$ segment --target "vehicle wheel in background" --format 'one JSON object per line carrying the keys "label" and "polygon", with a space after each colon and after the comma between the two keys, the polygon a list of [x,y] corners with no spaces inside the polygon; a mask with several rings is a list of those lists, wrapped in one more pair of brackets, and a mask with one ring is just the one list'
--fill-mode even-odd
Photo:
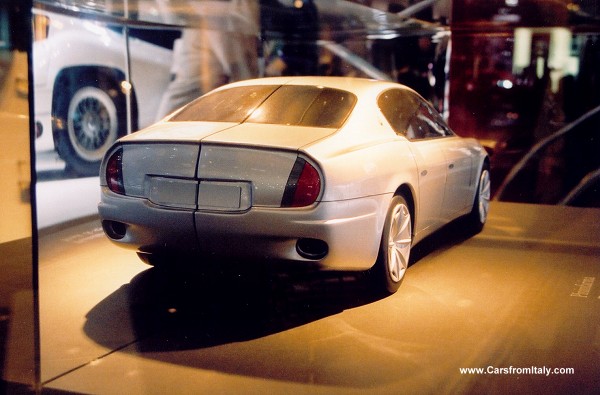
{"label": "vehicle wheel in background", "polygon": [[410,207],[404,197],[400,195],[396,195],[392,199],[387,213],[382,236],[379,254],[377,261],[372,269],[373,282],[377,292],[387,294],[391,294],[397,291],[403,279],[408,266],[412,244],[412,223]]}
{"label": "vehicle wheel in background", "polygon": [[57,113],[60,124],[54,122],[56,145],[58,152],[67,164],[67,168],[79,175],[88,176],[94,176],[98,174],[100,163],[105,152],[120,136],[126,134],[126,112],[124,96],[116,87],[114,83],[109,83],[92,78],[79,80],[65,95],[57,107]]}

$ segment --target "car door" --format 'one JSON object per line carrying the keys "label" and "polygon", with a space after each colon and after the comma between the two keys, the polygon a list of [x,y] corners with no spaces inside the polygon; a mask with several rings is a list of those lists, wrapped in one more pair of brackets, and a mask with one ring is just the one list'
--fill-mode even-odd
{"label": "car door", "polygon": [[429,107],[426,114],[430,116],[435,128],[442,138],[440,141],[442,150],[446,161],[446,180],[444,192],[444,199],[442,207],[442,217],[445,222],[452,220],[467,210],[472,204],[471,197],[472,183],[473,154],[468,148],[464,140],[457,136],[451,131],[437,111]]}
{"label": "car door", "polygon": [[442,223],[442,209],[444,198],[444,189],[446,182],[446,161],[443,150],[443,144],[439,138],[443,136],[432,121],[431,116],[427,115],[427,108],[423,106],[424,102],[418,95],[408,89],[392,88],[382,93],[378,99],[378,106],[396,134],[406,137],[409,141],[409,146],[418,170],[418,184],[416,188],[418,204],[415,226],[415,232],[419,233],[428,229],[434,229]]}
{"label": "car door", "polygon": [[448,165],[445,153],[446,139],[445,131],[441,130],[434,121],[426,104],[420,103],[419,108],[411,119],[405,135],[410,141],[409,145],[415,159],[418,168],[419,186],[419,210],[417,231],[429,231],[440,227],[445,221],[444,213],[445,191],[447,181]]}
{"label": "car door", "polygon": [[473,196],[471,184],[472,180],[473,156],[460,137],[450,138],[443,151],[447,161],[447,177],[443,204],[444,210],[443,215],[447,222],[466,212],[473,204],[472,198]]}

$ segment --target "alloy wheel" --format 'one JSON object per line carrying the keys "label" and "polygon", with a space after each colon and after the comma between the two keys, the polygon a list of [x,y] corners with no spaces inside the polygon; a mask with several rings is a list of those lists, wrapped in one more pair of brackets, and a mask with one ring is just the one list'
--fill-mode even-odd
{"label": "alloy wheel", "polygon": [[412,238],[411,220],[409,208],[404,203],[399,203],[392,211],[389,235],[387,245],[387,256],[388,270],[391,280],[398,283],[403,277],[408,266],[409,261]]}

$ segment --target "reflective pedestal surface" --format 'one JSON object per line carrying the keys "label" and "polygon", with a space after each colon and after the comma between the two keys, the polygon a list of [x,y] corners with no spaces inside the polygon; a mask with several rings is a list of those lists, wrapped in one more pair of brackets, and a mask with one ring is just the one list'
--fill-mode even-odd
{"label": "reflective pedestal surface", "polygon": [[[41,374],[45,390],[105,394],[222,393],[300,393],[323,394],[384,393],[594,393],[600,386],[600,285],[600,210],[494,203],[484,232],[470,238],[461,234],[460,224],[451,225],[416,247],[405,280],[396,294],[383,298],[371,295],[363,275],[352,273],[323,274],[279,273],[260,263],[241,262],[213,267],[211,275],[187,271],[164,272],[140,263],[134,252],[118,248],[106,240],[96,219],[85,221],[40,237]],[[461,369],[480,368],[480,373]]]}

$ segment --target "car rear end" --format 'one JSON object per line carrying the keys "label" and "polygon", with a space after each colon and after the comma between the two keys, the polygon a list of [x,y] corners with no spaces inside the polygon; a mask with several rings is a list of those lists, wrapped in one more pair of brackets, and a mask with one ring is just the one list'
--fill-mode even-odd
{"label": "car rear end", "polygon": [[108,155],[102,171],[102,199],[99,208],[105,233],[114,242],[135,249],[143,255],[245,257],[305,262],[324,267],[362,267],[374,253],[368,238],[357,237],[360,232],[371,231],[376,234],[377,225],[372,202],[360,199],[344,201],[321,201],[326,181],[320,166],[314,159],[296,151],[211,144],[160,143],[124,144],[116,145]]}
{"label": "car rear end", "polygon": [[[377,230],[377,220],[371,203],[358,199],[343,201],[322,201],[327,179],[321,162],[307,154],[303,147],[325,140],[339,129],[354,106],[355,98],[347,92],[333,91],[319,87],[306,90],[287,90],[269,85],[266,89],[234,92],[238,100],[226,100],[229,94],[210,96],[200,107],[188,106],[166,121],[123,139],[115,145],[105,158],[101,172],[102,198],[99,208],[105,232],[112,241],[138,250],[143,255],[188,255],[248,257],[298,261],[322,267],[361,267],[376,254],[376,245],[356,236],[361,231]],[[264,104],[267,97],[279,103],[278,95],[294,102],[283,111],[281,106]],[[336,106],[330,112],[312,108],[303,101],[314,106]],[[236,115],[245,114],[243,119],[235,119]]]}

